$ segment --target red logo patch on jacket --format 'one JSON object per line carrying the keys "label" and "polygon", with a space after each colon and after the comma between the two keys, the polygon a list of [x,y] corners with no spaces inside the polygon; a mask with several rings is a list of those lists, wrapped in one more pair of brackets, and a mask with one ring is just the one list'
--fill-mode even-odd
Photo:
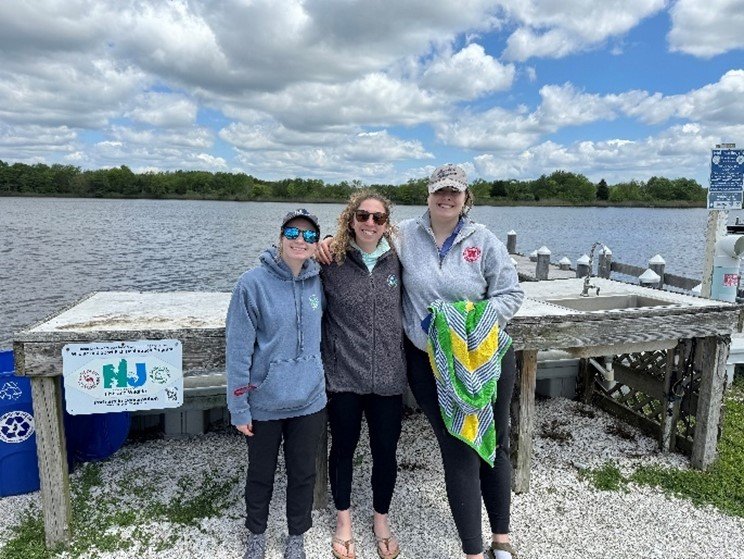
{"label": "red logo patch on jacket", "polygon": [[468,262],[472,263],[478,261],[480,257],[482,252],[480,248],[476,247],[466,247],[463,251],[463,258]]}

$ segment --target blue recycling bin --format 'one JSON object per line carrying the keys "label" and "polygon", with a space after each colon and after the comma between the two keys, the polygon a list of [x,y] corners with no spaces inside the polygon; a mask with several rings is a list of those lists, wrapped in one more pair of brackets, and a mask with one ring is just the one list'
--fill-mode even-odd
{"label": "blue recycling bin", "polygon": [[72,415],[65,413],[64,419],[68,458],[75,462],[87,462],[104,460],[121,448],[128,436],[131,423],[130,412],[116,412],[112,413],[83,415]]}
{"label": "blue recycling bin", "polygon": [[[36,491],[40,488],[35,427],[33,412],[31,388],[29,378],[14,376],[13,350],[0,350],[0,497],[15,495]],[[73,416],[64,412],[68,467],[71,472],[76,462],[100,461],[109,457],[123,445],[128,435],[131,421],[129,412]]]}
{"label": "blue recycling bin", "polygon": [[0,497],[22,494],[38,490],[40,486],[36,444],[35,425],[33,415],[30,381],[26,378],[14,376],[14,353],[10,350],[0,350]]}

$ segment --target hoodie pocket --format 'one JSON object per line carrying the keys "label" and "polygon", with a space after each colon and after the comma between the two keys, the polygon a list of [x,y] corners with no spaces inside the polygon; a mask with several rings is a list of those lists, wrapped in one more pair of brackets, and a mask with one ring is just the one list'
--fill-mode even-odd
{"label": "hoodie pocket", "polygon": [[251,395],[250,400],[251,406],[268,411],[294,411],[302,409],[313,403],[325,390],[323,372],[320,356],[313,356],[287,360],[277,361],[270,363],[268,375],[264,381]]}

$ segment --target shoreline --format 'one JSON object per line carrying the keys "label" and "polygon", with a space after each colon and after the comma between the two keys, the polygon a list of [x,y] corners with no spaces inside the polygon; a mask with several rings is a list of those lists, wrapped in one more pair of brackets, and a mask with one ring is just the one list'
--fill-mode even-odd
{"label": "shoreline", "polygon": [[[30,194],[2,192],[0,198],[23,198],[101,200],[157,200],[234,202],[258,202],[316,204],[337,204],[342,205],[346,203],[346,199],[314,198],[290,198],[270,197],[255,199],[238,197],[230,198],[220,198],[177,196],[150,197],[118,195],[100,196],[66,196],[58,193],[52,194],[42,194],[36,193]],[[685,201],[674,202],[642,202],[638,201],[618,203],[601,202],[585,203],[572,203],[562,200],[554,199],[532,202],[477,198],[475,205],[499,207],[554,207],[577,208],[638,208],[661,209],[706,209],[707,205],[703,202],[698,203]],[[410,203],[395,202],[394,206],[422,206],[426,203]]]}

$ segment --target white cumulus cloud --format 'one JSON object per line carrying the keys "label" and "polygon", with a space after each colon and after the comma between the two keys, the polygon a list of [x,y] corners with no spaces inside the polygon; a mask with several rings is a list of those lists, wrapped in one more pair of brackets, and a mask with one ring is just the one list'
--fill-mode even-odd
{"label": "white cumulus cloud", "polygon": [[744,0],[677,0],[670,10],[672,27],[668,35],[668,39],[671,50],[707,58],[732,50],[744,48]]}

